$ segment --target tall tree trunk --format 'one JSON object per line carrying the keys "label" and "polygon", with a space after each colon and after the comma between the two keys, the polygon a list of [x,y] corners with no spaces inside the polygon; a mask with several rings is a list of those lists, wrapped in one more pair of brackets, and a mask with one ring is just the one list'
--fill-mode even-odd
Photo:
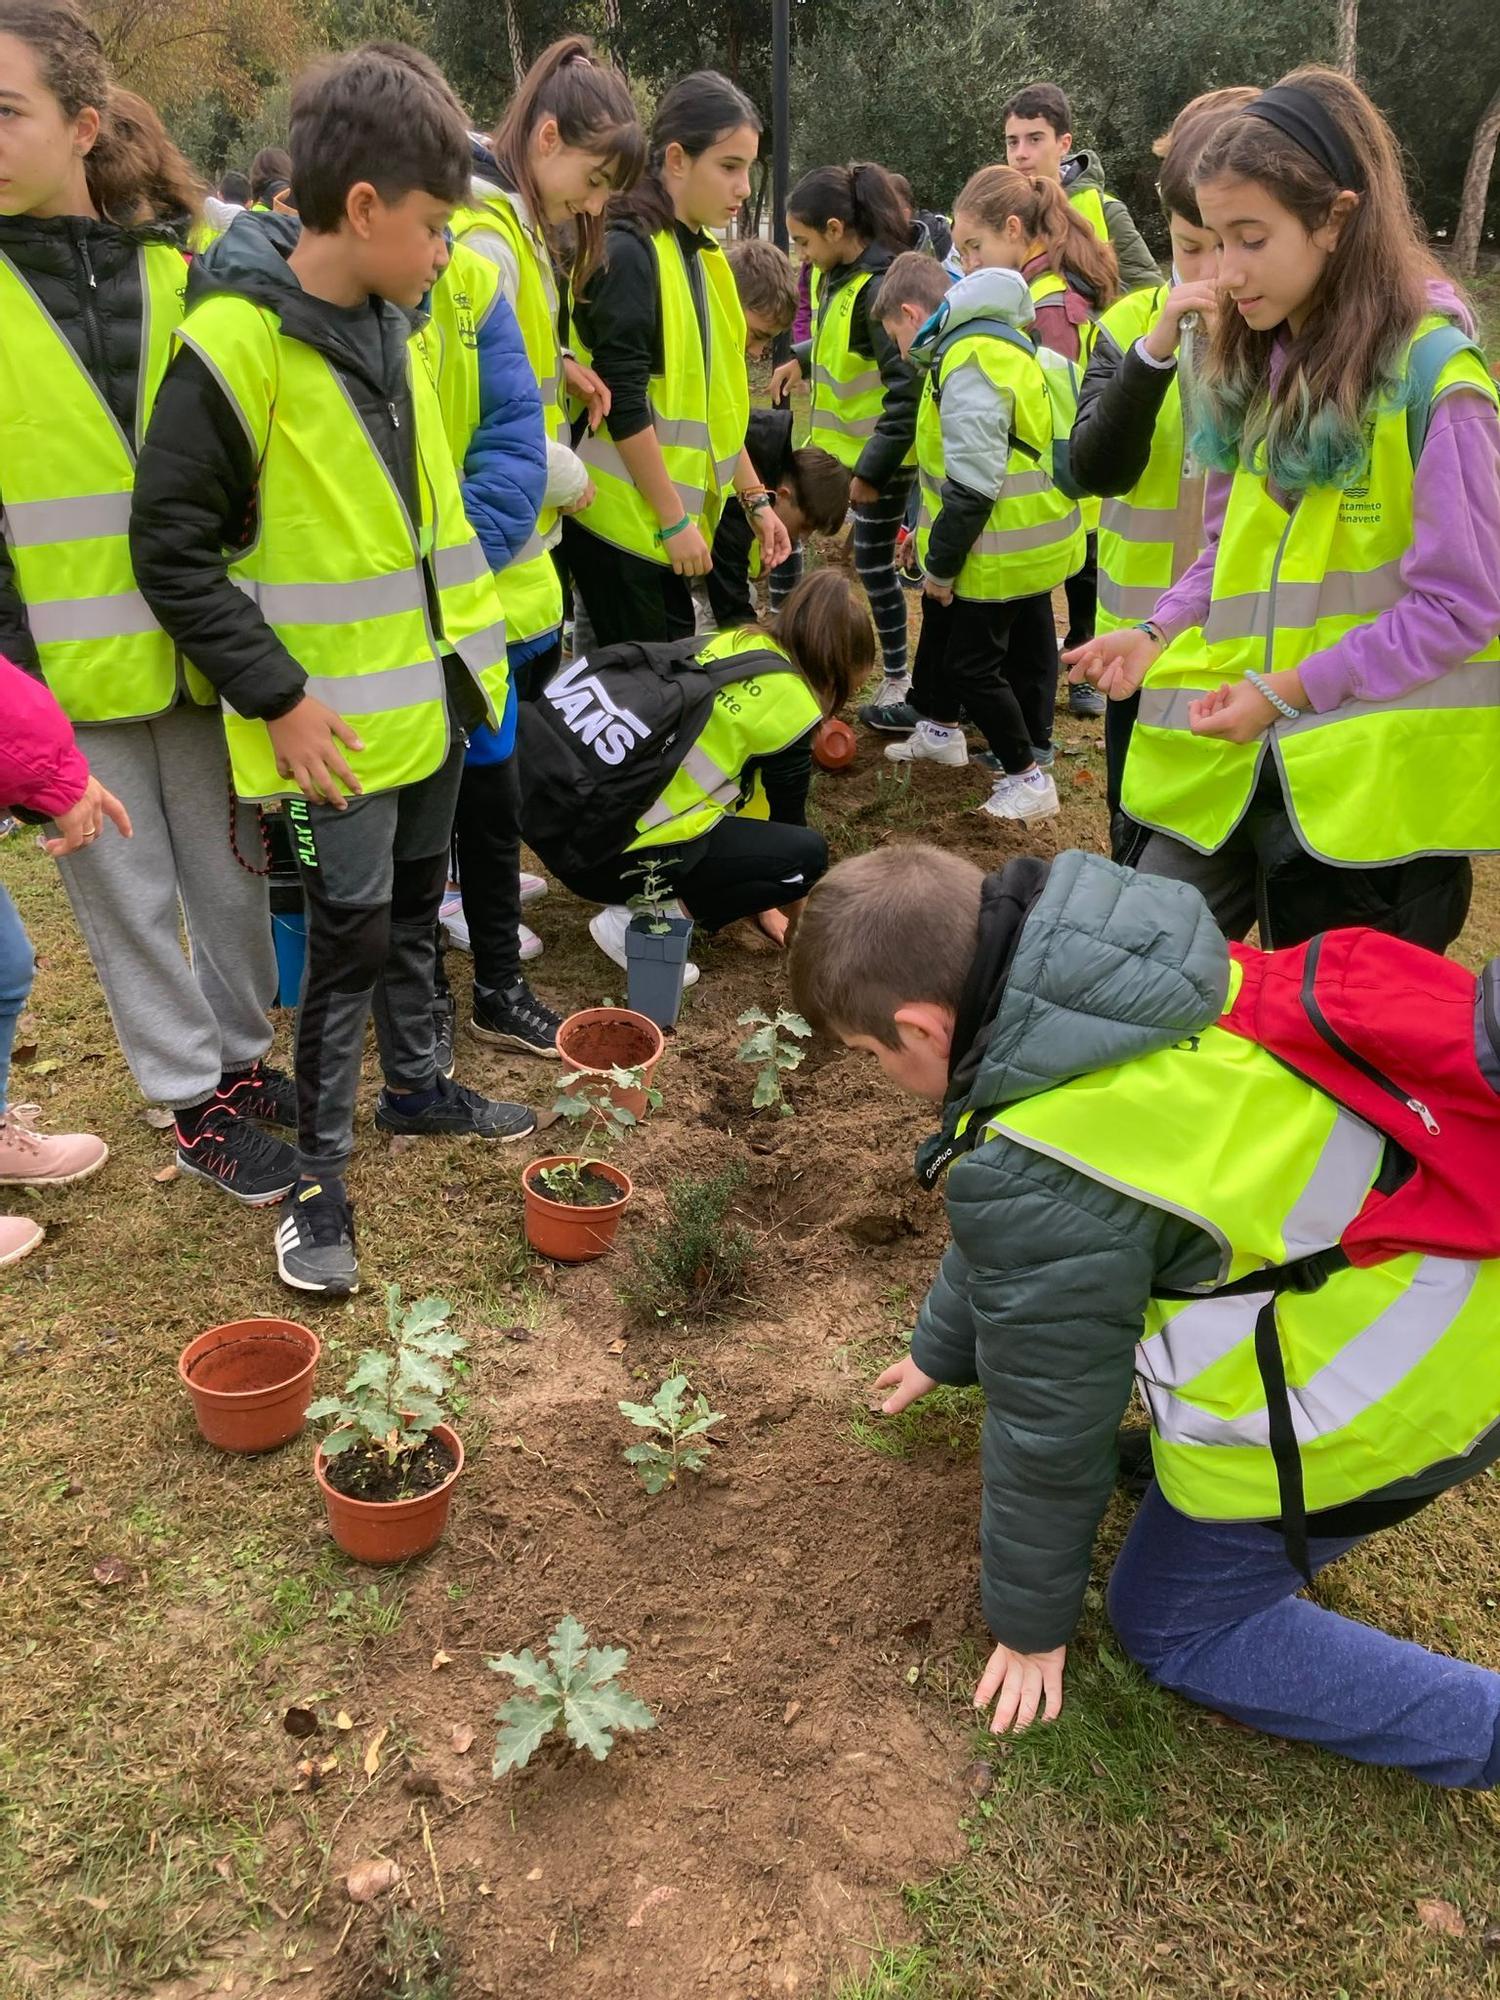
{"label": "tall tree trunk", "polygon": [[1338,0],[1336,60],[1338,68],[1352,79],[1356,72],[1357,39],[1359,0]]}
{"label": "tall tree trunk", "polygon": [[1453,260],[1460,275],[1471,275],[1475,272],[1497,143],[1500,139],[1500,88],[1496,88],[1476,127],[1464,181],[1453,248]]}
{"label": "tall tree trunk", "polygon": [[505,18],[510,59],[516,88],[519,88],[525,76],[527,67],[519,11],[518,0],[505,0]]}

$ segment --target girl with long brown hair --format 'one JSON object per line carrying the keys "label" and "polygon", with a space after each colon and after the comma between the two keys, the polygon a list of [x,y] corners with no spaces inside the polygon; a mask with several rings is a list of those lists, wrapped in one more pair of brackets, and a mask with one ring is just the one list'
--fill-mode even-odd
{"label": "girl with long brown hair", "polygon": [[128,534],[137,452],[182,313],[187,267],[182,248],[199,194],[191,173],[147,103],[113,84],[97,33],[70,0],[0,0],[0,497],[0,651],[46,681],[71,721],[90,766],[133,818],[134,839],[87,841],[60,861],[64,883],[108,1001],[123,1053],[145,1098],[175,1113],[179,1166],[248,1203],[279,1199],[296,1181],[295,1155],[252,1122],[294,1123],[292,1082],[264,1066],[276,978],[265,883],[235,858],[260,852],[255,813],[228,800],[224,728],[208,687],[179,656],[149,611],[136,582]]}
{"label": "girl with long brown hair", "polygon": [[1114,302],[1120,288],[1115,251],[1095,234],[1055,181],[1029,177],[1005,165],[983,167],[966,183],[954,206],[954,249],[967,272],[990,266],[1019,269],[1031,288],[1036,312],[1035,339],[1070,361],[1087,360],[1087,327]]}
{"label": "girl with long brown hair", "polygon": [[1073,667],[1117,697],[1145,684],[1125,769],[1123,807],[1153,832],[1139,866],[1194,881],[1231,937],[1258,921],[1263,943],[1287,946],[1337,924],[1364,923],[1442,950],[1457,936],[1468,909],[1471,853],[1500,850],[1494,771],[1500,767],[1500,425],[1496,395],[1462,295],[1442,275],[1416,226],[1390,129],[1359,87],[1338,72],[1310,67],[1291,74],[1215,132],[1192,172],[1201,217],[1217,238],[1220,309],[1198,386],[1192,444],[1208,468],[1205,551],[1142,624],[1079,649]]}

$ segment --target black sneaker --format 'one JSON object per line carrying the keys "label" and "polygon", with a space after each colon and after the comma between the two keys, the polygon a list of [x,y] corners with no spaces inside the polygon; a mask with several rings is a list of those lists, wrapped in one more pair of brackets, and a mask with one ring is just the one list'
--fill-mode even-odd
{"label": "black sneaker", "polygon": [[915,729],[920,717],[908,701],[864,704],[858,711],[858,719],[872,730],[881,733],[900,735],[908,735]]}
{"label": "black sneaker", "polygon": [[488,993],[475,988],[473,1013],[467,1030],[474,1039],[494,1047],[545,1058],[557,1059],[556,1037],[563,1018],[540,1001],[523,978],[503,993]]}
{"label": "black sneaker", "polygon": [[434,1004],[435,1059],[438,1073],[444,1080],[452,1079],[455,1067],[455,1052],[456,1005],[450,991],[437,994]]}
{"label": "black sneaker", "polygon": [[277,1228],[275,1240],[277,1268],[282,1281],[290,1287],[305,1292],[345,1295],[358,1291],[358,1267],[355,1249],[353,1209],[342,1180],[300,1183]]}
{"label": "black sneaker", "polygon": [[245,1070],[233,1073],[219,1088],[216,1101],[228,1105],[241,1116],[263,1124],[294,1130],[297,1125],[297,1096],[294,1078],[262,1060]]}
{"label": "black sneaker", "polygon": [[213,1184],[248,1206],[266,1205],[281,1200],[297,1182],[297,1156],[289,1146],[267,1134],[230,1104],[215,1102],[197,1118],[191,1131],[178,1124],[176,1162],[182,1172]]}
{"label": "black sneaker", "polygon": [[438,1099],[421,1112],[404,1113],[392,1103],[388,1089],[381,1092],[375,1109],[376,1128],[397,1135],[475,1136],[508,1144],[528,1137],[536,1128],[536,1114],[527,1106],[485,1098],[466,1087],[443,1078]]}
{"label": "black sneaker", "polygon": [[1076,719],[1097,719],[1105,714],[1108,700],[1097,688],[1086,682],[1070,685],[1068,695],[1068,713]]}

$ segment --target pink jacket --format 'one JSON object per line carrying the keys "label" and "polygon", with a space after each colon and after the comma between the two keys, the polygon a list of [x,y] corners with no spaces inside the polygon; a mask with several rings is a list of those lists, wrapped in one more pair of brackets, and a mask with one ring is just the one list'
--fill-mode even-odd
{"label": "pink jacket", "polygon": [[52,818],[68,810],[82,797],[89,779],[88,765],[77,747],[69,721],[45,685],[0,656],[0,805],[20,806]]}

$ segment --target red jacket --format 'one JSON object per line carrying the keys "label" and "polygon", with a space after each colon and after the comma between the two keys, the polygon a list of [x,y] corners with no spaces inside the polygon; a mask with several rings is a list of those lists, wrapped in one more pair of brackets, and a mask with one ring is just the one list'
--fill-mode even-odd
{"label": "red jacket", "polygon": [[[1075,287],[1072,273],[1066,270],[1062,273],[1067,289],[1063,294],[1055,295],[1036,307],[1033,335],[1037,343],[1048,347],[1070,362],[1078,361],[1081,350],[1080,330],[1092,317],[1089,299]],[[1046,255],[1040,254],[1021,267],[1021,275],[1030,283],[1038,277],[1051,272],[1052,267]]]}
{"label": "red jacket", "polygon": [[83,795],[89,779],[88,765],[77,747],[69,721],[45,685],[0,656],[0,802],[52,817],[71,809]]}

